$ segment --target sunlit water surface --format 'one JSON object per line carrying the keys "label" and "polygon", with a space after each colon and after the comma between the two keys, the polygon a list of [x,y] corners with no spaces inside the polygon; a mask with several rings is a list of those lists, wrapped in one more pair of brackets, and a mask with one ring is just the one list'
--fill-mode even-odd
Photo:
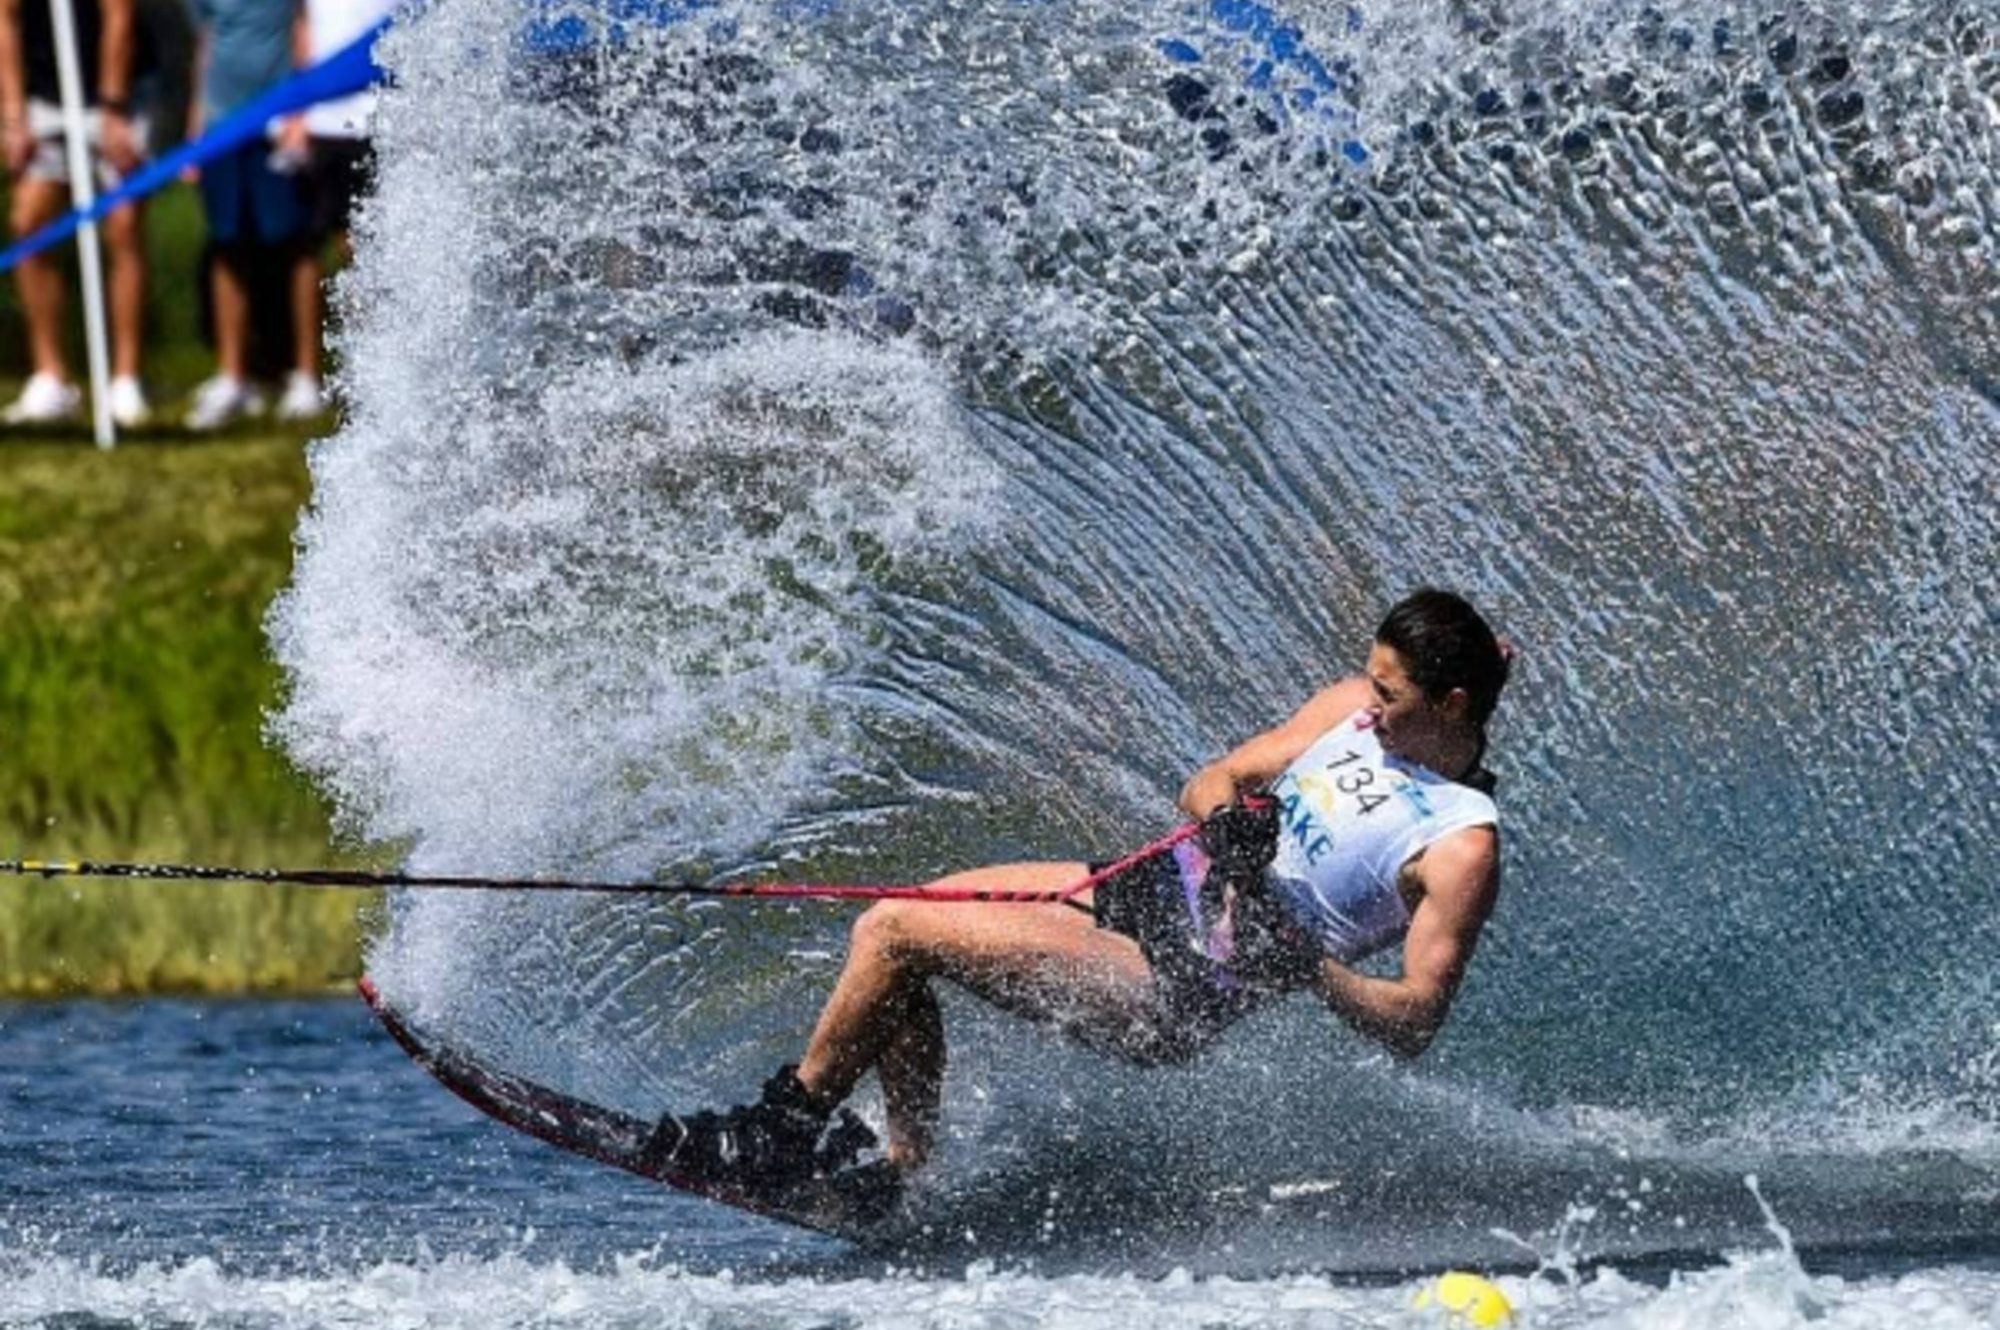
{"label": "sunlit water surface", "polygon": [[[74,1003],[0,1007],[0,1099],[8,1113],[0,1147],[0,1327],[394,1327],[398,1326],[731,1327],[1106,1325],[1412,1327],[1433,1324],[1410,1306],[1430,1270],[1494,1251],[1499,1283],[1534,1326],[1993,1326],[2000,1276],[1988,1249],[1793,1253],[1787,1228],[1760,1209],[1760,1193],[1778,1210],[1816,1204],[1797,1181],[1737,1179],[1720,1206],[1732,1227],[1727,1254],[1604,1261],[1642,1219],[1684,1206],[1668,1171],[1651,1164],[1607,1165],[1570,1200],[1522,1198],[1519,1231],[1492,1248],[1465,1233],[1437,1232],[1414,1266],[1369,1268],[1341,1220],[1285,1253],[1231,1241],[1107,1245],[1108,1237],[981,1235],[974,1219],[919,1252],[862,1252],[739,1215],[556,1153],[493,1125],[438,1091],[376,1028],[358,1001]],[[1186,1226],[1232,1198],[1187,1199]],[[1311,1203],[1325,1213],[1354,1203],[1328,1189]]]}

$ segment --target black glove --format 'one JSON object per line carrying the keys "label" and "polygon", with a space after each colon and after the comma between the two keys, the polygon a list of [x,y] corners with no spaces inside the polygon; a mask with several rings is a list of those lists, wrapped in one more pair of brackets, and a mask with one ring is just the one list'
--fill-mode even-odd
{"label": "black glove", "polygon": [[1315,939],[1295,922],[1270,892],[1262,888],[1260,884],[1236,889],[1232,905],[1235,949],[1231,967],[1239,976],[1256,985],[1284,990],[1310,986],[1317,980],[1324,951]]}
{"label": "black glove", "polygon": [[1208,883],[1226,902],[1233,921],[1235,954],[1231,967],[1243,978],[1261,986],[1288,989],[1308,985],[1315,980],[1323,950],[1292,919],[1264,887],[1264,871],[1276,856],[1280,826],[1278,803],[1265,795],[1248,803],[1223,806],[1202,822],[1200,836],[1213,862]]}
{"label": "black glove", "polygon": [[1278,807],[1275,800],[1264,797],[1249,803],[1232,803],[1216,810],[1201,822],[1200,838],[1217,872],[1226,880],[1241,882],[1256,879],[1276,855],[1279,829]]}

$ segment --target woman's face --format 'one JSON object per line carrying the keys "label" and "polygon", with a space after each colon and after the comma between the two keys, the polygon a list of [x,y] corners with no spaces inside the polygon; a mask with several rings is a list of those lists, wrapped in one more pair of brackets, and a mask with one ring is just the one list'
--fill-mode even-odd
{"label": "woman's face", "polygon": [[1435,756],[1442,751],[1463,713],[1466,702],[1465,690],[1455,689],[1434,704],[1411,679],[1398,652],[1379,642],[1372,645],[1366,669],[1373,695],[1368,710],[1383,750],[1412,762],[1432,767]]}

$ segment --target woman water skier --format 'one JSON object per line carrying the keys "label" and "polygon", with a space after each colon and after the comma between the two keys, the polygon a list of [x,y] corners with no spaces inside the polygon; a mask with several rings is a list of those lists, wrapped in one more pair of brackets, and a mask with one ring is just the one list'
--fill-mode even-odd
{"label": "woman water skier", "polygon": [[[1397,603],[1378,627],[1364,674],[1324,687],[1281,725],[1253,737],[1192,776],[1178,802],[1202,832],[1105,880],[1074,909],[1062,904],[879,902],[857,919],[846,963],[798,1065],[782,1068],[752,1105],[661,1120],[650,1147],[661,1170],[753,1190],[782,1189],[841,1170],[875,1139],[848,1111],[834,1112],[871,1068],[881,1080],[888,1120],[887,1166],[904,1174],[928,1157],[939,1109],[946,1054],[941,1012],[929,981],[947,978],[999,1007],[1054,1026],[1082,1043],[1144,1065],[1186,1061],[1242,1015],[1291,990],[1311,989],[1354,1028],[1404,1059],[1421,1054],[1441,1027],[1499,889],[1499,844],[1484,730],[1508,676],[1509,652],[1470,604],[1450,593],[1426,588]],[[991,866],[939,879],[938,887],[1054,892],[1084,879],[1091,867],[1075,861]],[[1395,979],[1362,975],[1351,964],[1401,941],[1403,968]]]}

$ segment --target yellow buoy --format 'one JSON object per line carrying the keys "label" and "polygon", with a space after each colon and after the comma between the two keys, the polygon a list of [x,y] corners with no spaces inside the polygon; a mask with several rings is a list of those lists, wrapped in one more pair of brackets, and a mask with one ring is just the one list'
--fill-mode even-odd
{"label": "yellow buoy", "polygon": [[1418,1291],[1413,1304],[1420,1310],[1435,1308],[1445,1313],[1443,1324],[1449,1326],[1469,1326],[1484,1330],[1512,1322],[1514,1313],[1510,1302],[1498,1287],[1482,1277],[1462,1271],[1447,1271]]}

